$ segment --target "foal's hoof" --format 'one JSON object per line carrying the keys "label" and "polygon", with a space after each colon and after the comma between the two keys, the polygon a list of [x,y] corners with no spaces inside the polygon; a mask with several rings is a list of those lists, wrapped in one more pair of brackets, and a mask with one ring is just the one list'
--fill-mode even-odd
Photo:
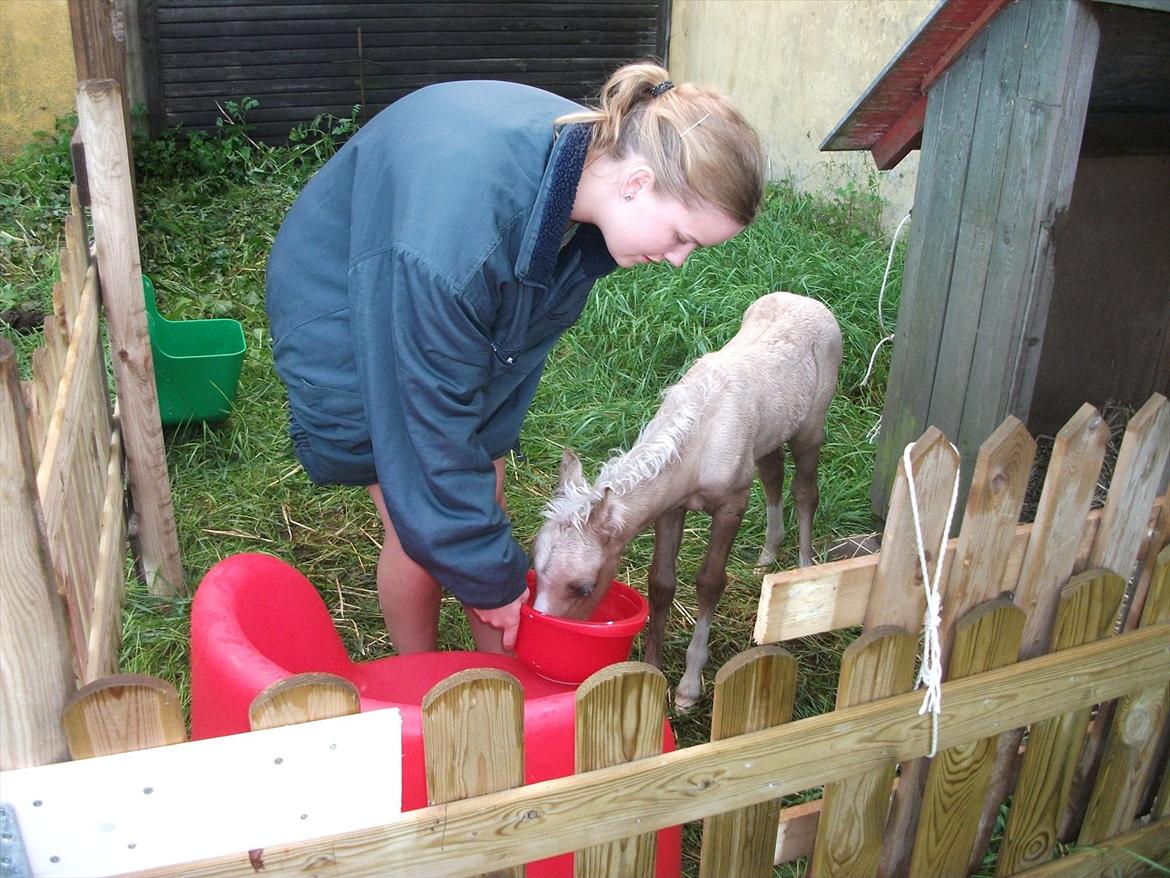
{"label": "foal's hoof", "polygon": [[700,694],[694,694],[686,693],[676,689],[674,700],[675,710],[680,713],[685,713],[690,711],[698,702],[700,698]]}
{"label": "foal's hoof", "polygon": [[760,554],[754,566],[758,568],[769,567],[775,564],[776,560],[776,555],[772,552],[766,549],[760,552]]}

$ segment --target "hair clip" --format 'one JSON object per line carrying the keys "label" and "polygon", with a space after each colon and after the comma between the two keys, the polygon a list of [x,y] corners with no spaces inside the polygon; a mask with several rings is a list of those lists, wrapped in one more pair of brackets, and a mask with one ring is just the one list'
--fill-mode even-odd
{"label": "hair clip", "polygon": [[657,98],[674,87],[674,83],[670,80],[665,80],[649,88],[651,96]]}
{"label": "hair clip", "polygon": [[710,117],[710,113],[708,112],[687,128],[680,134],[680,139],[686,137],[689,133],[700,125]]}

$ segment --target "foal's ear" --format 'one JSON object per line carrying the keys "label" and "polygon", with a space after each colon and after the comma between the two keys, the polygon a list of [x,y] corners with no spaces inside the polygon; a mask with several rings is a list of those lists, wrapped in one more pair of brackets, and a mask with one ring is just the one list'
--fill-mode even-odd
{"label": "foal's ear", "polygon": [[601,499],[593,506],[588,518],[588,526],[609,537],[617,536],[621,528],[620,512],[617,501],[611,489],[607,486],[603,492]]}
{"label": "foal's ear", "polygon": [[566,447],[563,452],[557,489],[563,492],[566,486],[570,484],[579,485],[585,484],[582,466],[579,459],[571,449]]}

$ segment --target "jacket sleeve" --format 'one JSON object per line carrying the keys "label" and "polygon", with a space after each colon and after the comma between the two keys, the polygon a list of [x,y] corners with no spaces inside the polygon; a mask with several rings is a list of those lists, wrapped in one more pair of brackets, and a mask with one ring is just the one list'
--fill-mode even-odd
{"label": "jacket sleeve", "polygon": [[467,313],[446,279],[409,254],[387,251],[360,261],[350,269],[350,305],[357,369],[370,429],[375,464],[390,515],[405,552],[466,605],[486,609],[507,605],[523,592],[528,559],[512,535],[510,522],[495,501],[496,476],[491,457],[480,438],[484,404],[483,388],[492,371],[494,352],[473,314]]}

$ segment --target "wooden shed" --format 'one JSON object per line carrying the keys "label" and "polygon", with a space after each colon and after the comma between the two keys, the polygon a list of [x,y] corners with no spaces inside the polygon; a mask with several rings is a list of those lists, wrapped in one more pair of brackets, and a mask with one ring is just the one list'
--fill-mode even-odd
{"label": "wooden shed", "polygon": [[453,79],[504,79],[537,86],[578,101],[594,96],[612,69],[631,59],[666,56],[671,0],[603,0],[596,2],[516,2],[512,0],[345,0],[140,0],[137,13],[146,101],[153,132],[178,124],[199,130],[215,125],[220,113],[217,103],[253,98],[260,104],[247,115],[254,137],[281,142],[292,128],[323,113],[346,118],[358,104],[365,118],[421,86]]}
{"label": "wooden shed", "polygon": [[823,150],[870,150],[879,169],[891,168],[914,147],[921,151],[895,340],[871,496],[876,511],[883,516],[903,447],[935,424],[961,446],[964,495],[980,445],[1008,414],[1017,416],[1037,435],[1053,432],[1085,401],[1141,404],[1154,392],[1170,393],[1170,0],[943,0],[822,143]]}

